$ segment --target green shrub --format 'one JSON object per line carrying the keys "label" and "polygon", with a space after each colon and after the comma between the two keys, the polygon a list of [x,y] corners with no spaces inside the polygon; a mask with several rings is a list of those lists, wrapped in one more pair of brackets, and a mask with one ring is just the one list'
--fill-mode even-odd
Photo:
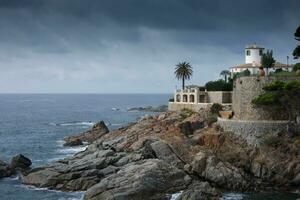
{"label": "green shrub", "polygon": [[205,84],[205,89],[206,87],[207,91],[232,91],[233,87],[233,86],[232,82],[228,82],[228,83],[221,79],[220,79],[216,81],[210,81]]}
{"label": "green shrub", "polygon": [[220,113],[218,112],[223,110],[223,106],[221,104],[215,103],[211,106],[210,111],[210,113],[214,115],[218,115]]}
{"label": "green shrub", "polygon": [[251,72],[247,69],[245,70],[244,70],[239,74],[242,76],[250,76]]}
{"label": "green shrub", "polygon": [[210,126],[214,123],[217,122],[217,115],[215,114],[210,114],[207,119],[207,123],[209,127]]}
{"label": "green shrub", "polygon": [[274,73],[279,73],[283,71],[282,68],[277,68],[279,69],[276,69]]}
{"label": "green shrub", "polygon": [[279,100],[279,96],[275,93],[264,93],[266,94],[258,95],[260,96],[254,98],[252,101],[253,104],[262,105],[266,105],[277,104]]}
{"label": "green shrub", "polygon": [[193,115],[194,114],[196,113],[190,109],[185,108],[181,110],[180,115],[180,119],[183,120]]}

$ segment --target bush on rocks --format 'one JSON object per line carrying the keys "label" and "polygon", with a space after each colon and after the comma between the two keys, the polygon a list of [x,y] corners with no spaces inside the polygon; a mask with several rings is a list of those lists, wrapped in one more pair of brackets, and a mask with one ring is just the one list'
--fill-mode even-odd
{"label": "bush on rocks", "polygon": [[224,110],[223,109],[223,106],[221,104],[215,103],[211,106],[210,111],[210,113],[214,115],[218,115],[220,111]]}

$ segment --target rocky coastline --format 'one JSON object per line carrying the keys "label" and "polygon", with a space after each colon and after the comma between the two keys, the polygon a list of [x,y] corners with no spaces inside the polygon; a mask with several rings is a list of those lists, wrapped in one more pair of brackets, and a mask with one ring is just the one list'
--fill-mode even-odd
{"label": "rocky coastline", "polygon": [[32,163],[30,159],[21,154],[13,156],[9,164],[5,162],[0,160],[0,179],[2,178],[9,177],[15,175],[19,173],[25,172],[25,173],[31,169],[30,167]]}
{"label": "rocky coastline", "polygon": [[[261,146],[257,147],[249,145],[243,138],[222,130],[215,124],[211,125],[207,120],[207,113],[195,113],[187,111],[180,112],[166,112],[153,116],[147,116],[125,127],[109,132],[106,126],[101,122],[97,124],[91,129],[81,134],[65,138],[66,145],[79,145],[84,142],[89,143],[87,149],[72,156],[37,168],[21,170],[20,178],[23,183],[35,186],[65,191],[85,191],[84,200],[113,199],[170,199],[170,195],[177,192],[181,192],[176,200],[219,199],[222,191],[240,191],[244,192],[273,190],[292,191],[299,191],[300,183],[300,137],[288,138],[282,132],[275,138],[266,136]],[[2,172],[1,169],[8,166],[0,162],[0,176]]]}

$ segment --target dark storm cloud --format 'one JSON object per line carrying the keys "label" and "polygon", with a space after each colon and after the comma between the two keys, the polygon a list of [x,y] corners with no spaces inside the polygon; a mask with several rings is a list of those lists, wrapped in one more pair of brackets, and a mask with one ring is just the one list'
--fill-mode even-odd
{"label": "dark storm cloud", "polygon": [[[300,21],[300,0],[212,0],[87,0],[0,0],[0,68],[5,76],[3,80],[13,82],[11,90],[21,91],[18,81],[10,80],[16,76],[23,82],[32,79],[32,90],[45,79],[51,81],[43,86],[47,91],[55,91],[58,87],[51,80],[61,79],[66,88],[62,91],[67,91],[82,78],[85,82],[80,85],[88,87],[88,80],[95,85],[95,80],[105,80],[112,75],[119,76],[121,82],[110,82],[106,89],[118,92],[118,84],[127,83],[129,89],[133,92],[154,91],[158,88],[145,73],[147,67],[153,68],[153,72],[148,74],[155,76],[154,72],[162,74],[159,81],[167,86],[161,90],[167,92],[175,80],[171,77],[172,69],[166,68],[183,59],[189,60],[200,67],[205,67],[205,77],[198,74],[194,76],[197,82],[203,82],[210,78],[216,77],[218,70],[243,61],[242,53],[244,45],[255,42],[274,49],[275,55],[280,59],[284,58],[293,47],[294,42],[292,36],[293,32]],[[141,89],[129,81],[136,83],[140,80],[140,85],[146,85]],[[0,87],[0,91],[10,91],[6,88]]]}
{"label": "dark storm cloud", "polygon": [[[9,41],[12,38],[11,33],[16,34],[16,42],[23,42],[25,37],[30,36],[24,41],[31,45],[43,43],[54,44],[57,37],[63,37],[68,40],[75,41],[80,40],[84,46],[86,44],[94,46],[88,41],[84,41],[84,36],[94,39],[98,36],[112,37],[115,39],[138,40],[140,36],[136,30],[138,27],[146,27],[161,30],[185,31],[186,35],[178,34],[173,36],[184,42],[207,42],[207,38],[196,37],[184,37],[192,32],[199,31],[206,36],[205,33],[210,32],[208,35],[213,35],[212,39],[218,43],[223,42],[223,43],[230,42],[236,38],[230,38],[231,35],[241,33],[243,37],[247,34],[254,32],[265,34],[272,31],[279,31],[290,28],[287,22],[291,16],[296,19],[300,19],[300,13],[297,9],[300,4],[298,0],[291,0],[287,1],[279,0],[275,1],[263,0],[242,1],[236,0],[216,0],[212,1],[190,0],[97,0],[90,0],[86,1],[80,0],[1,0],[0,5],[1,12],[0,15],[2,20],[9,24],[1,23],[2,27],[8,27],[7,35],[3,35],[5,41]],[[115,30],[116,27],[105,27],[110,24],[114,24],[123,30]],[[34,33],[34,40],[30,39],[31,33]],[[11,31],[9,26],[13,26]]]}
{"label": "dark storm cloud", "polygon": [[0,8],[17,9],[25,9],[34,13],[54,15],[58,14],[63,15],[71,15],[75,17],[79,20],[86,20],[95,23],[103,22],[103,20],[111,20],[119,24],[126,26],[146,26],[154,28],[171,28],[169,29],[183,28],[201,30],[206,30],[228,28],[251,28],[256,27],[274,29],[278,29],[284,24],[285,15],[290,14],[296,17],[300,17],[298,10],[300,4],[298,0],[291,0],[287,1],[281,0],[254,0],[250,1],[230,0],[216,0],[212,1],[204,0],[114,0],[90,0],[86,1],[80,0],[2,0],[0,3]]}

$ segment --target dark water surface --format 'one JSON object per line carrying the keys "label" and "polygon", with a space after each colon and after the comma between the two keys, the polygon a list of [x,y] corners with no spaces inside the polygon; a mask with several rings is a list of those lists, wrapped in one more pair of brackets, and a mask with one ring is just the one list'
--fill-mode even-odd
{"label": "dark water surface", "polygon": [[[128,108],[140,106],[146,106],[150,105],[155,106],[166,104],[171,95],[165,94],[154,94],[150,95],[136,94],[36,94],[0,94],[0,160],[9,161],[13,155],[21,153],[28,157],[32,160],[34,167],[69,156],[83,149],[83,147],[77,148],[63,148],[62,142],[63,137],[78,133],[91,127],[97,121],[104,120],[111,130],[121,127],[133,121],[146,114],[153,114],[144,112],[127,112]],[[0,200],[70,200],[81,199],[83,193],[68,193],[30,187],[20,184],[17,177],[0,180]],[[296,199],[297,194],[244,194],[226,193],[222,199]]]}

